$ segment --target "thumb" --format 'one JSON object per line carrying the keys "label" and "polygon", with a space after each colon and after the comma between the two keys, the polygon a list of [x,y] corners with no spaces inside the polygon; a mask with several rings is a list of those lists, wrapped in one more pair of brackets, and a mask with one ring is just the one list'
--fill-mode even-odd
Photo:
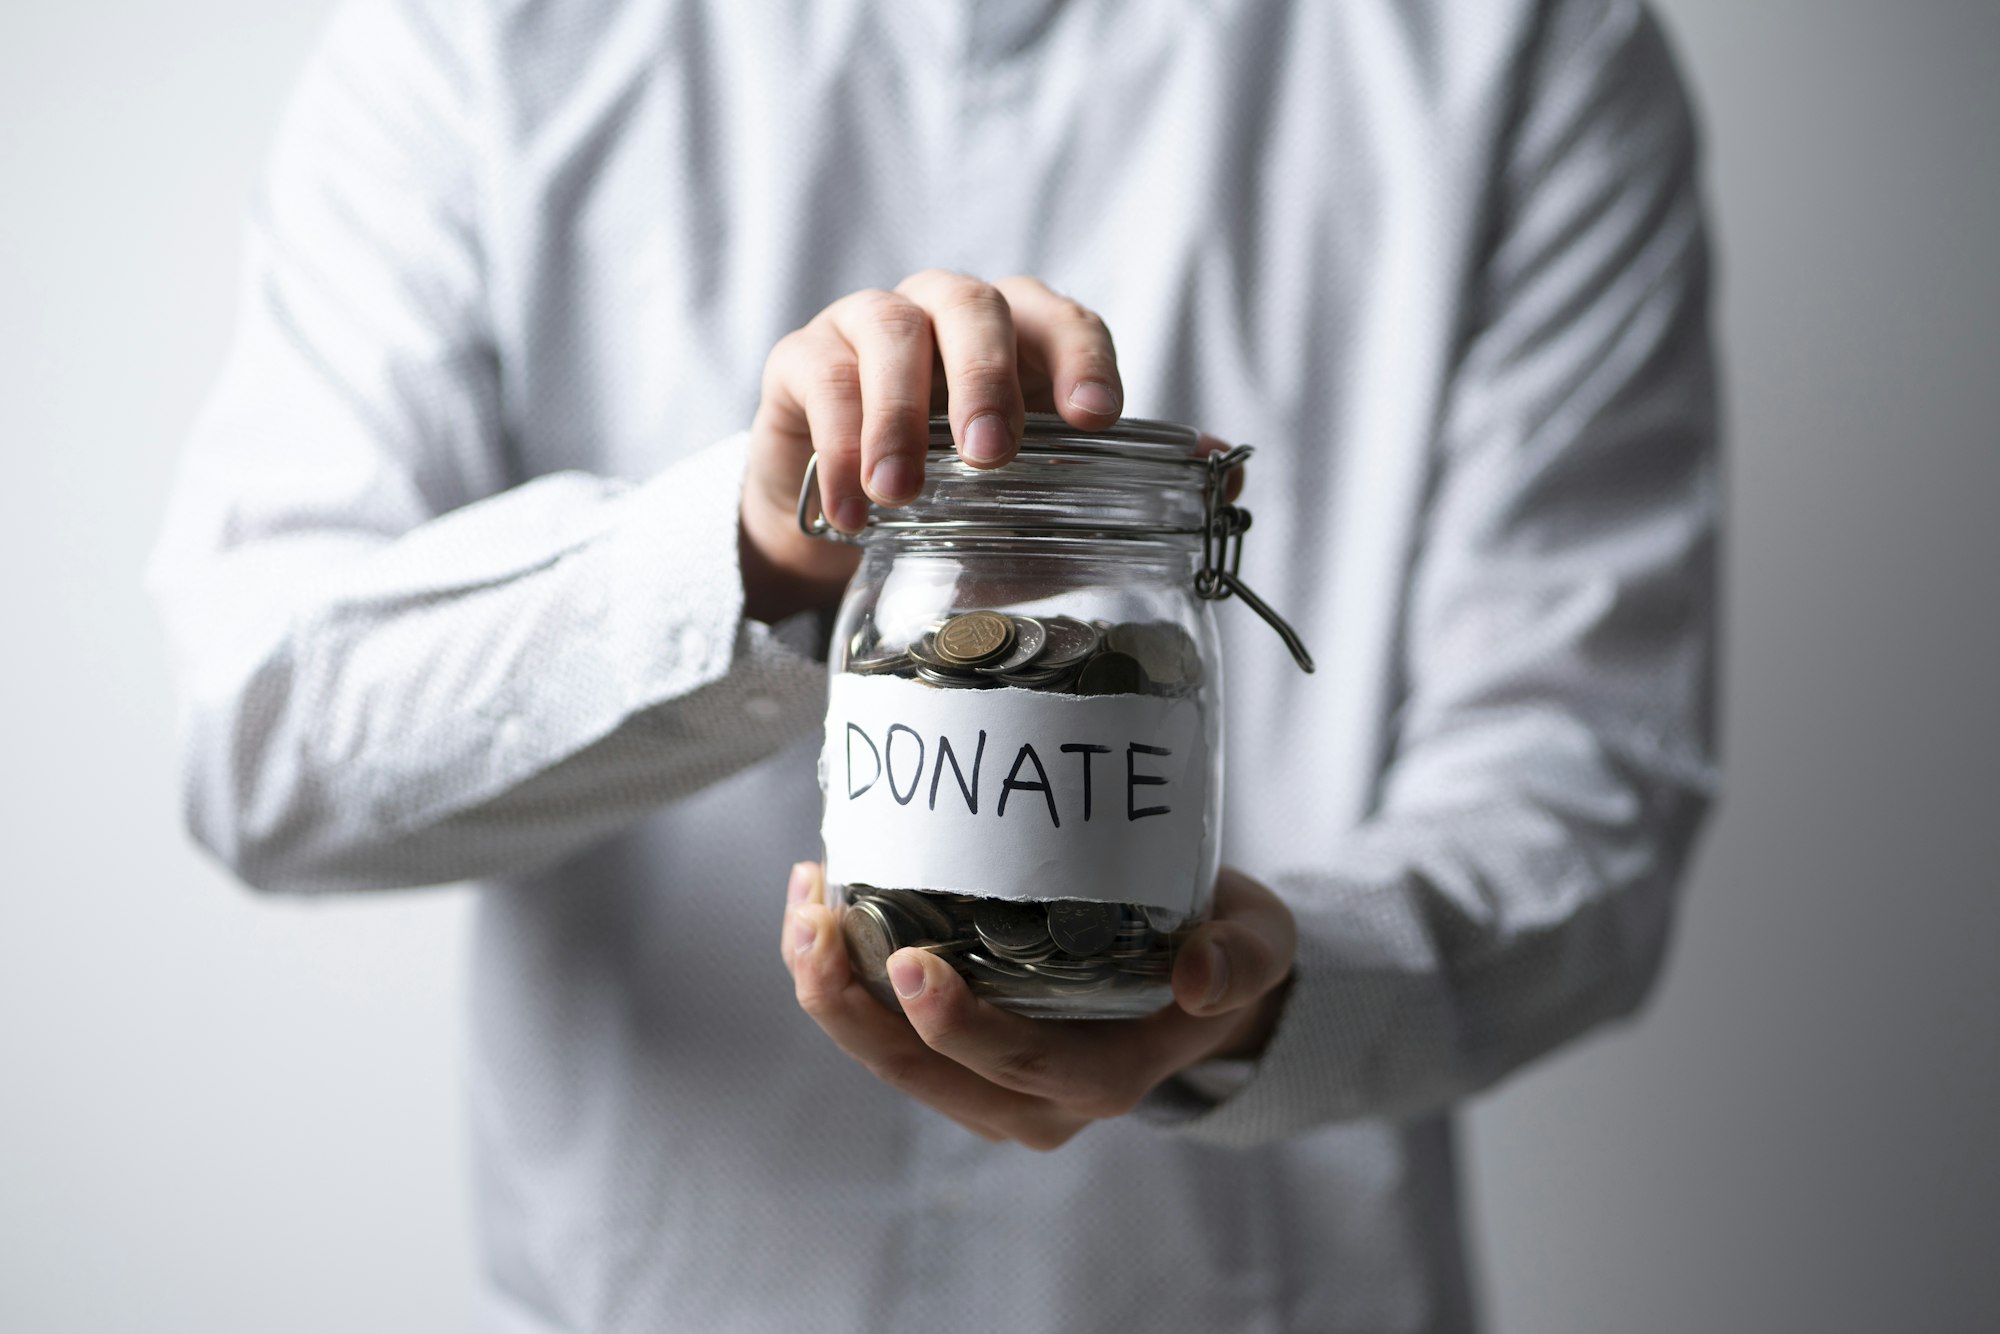
{"label": "thumb", "polygon": [[1283,982],[1292,969],[1294,948],[1291,936],[1276,929],[1279,923],[1257,919],[1212,922],[1197,928],[1179,948],[1173,975],[1175,1001],[1191,1015],[1206,1016],[1223,1014],[1253,1004]]}
{"label": "thumb", "polygon": [[1231,866],[1222,867],[1215,883],[1215,919],[1192,930],[1176,957],[1173,981],[1176,1003],[1188,1013],[1200,1016],[1221,1014],[1247,1006],[1283,984],[1292,971],[1296,952],[1297,926],[1291,911],[1271,889]]}

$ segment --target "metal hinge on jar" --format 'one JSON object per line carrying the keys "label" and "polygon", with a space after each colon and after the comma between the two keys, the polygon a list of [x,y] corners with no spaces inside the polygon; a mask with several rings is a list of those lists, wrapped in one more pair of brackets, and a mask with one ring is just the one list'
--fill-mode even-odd
{"label": "metal hinge on jar", "polygon": [[1251,456],[1253,447],[1242,444],[1227,450],[1207,454],[1207,476],[1204,493],[1203,559],[1193,583],[1197,596],[1217,602],[1236,595],[1278,633],[1300,668],[1309,674],[1316,671],[1315,663],[1296,631],[1276,610],[1255,594],[1239,576],[1244,533],[1251,527],[1251,513],[1226,499],[1227,475]]}

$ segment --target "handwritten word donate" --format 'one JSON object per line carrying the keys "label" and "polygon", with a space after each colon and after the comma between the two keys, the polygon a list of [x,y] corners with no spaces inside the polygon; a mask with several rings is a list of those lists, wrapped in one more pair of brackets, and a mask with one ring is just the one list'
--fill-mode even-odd
{"label": "handwritten word donate", "polygon": [[[960,760],[961,749],[941,732],[928,744],[922,732],[902,722],[889,723],[879,743],[861,724],[845,722],[846,796],[850,802],[879,791],[903,807],[911,804],[925,786],[926,758],[930,757],[926,808],[935,812],[948,766],[952,783],[945,800],[961,799],[969,815],[980,814],[982,782],[990,734],[981,728],[970,750],[970,773]],[[1060,742],[1055,751],[1077,758],[1077,782],[1066,786],[1064,800],[1059,804],[1057,788],[1033,742],[1020,742],[1005,776],[997,784],[997,799],[988,803],[996,819],[1006,817],[1010,798],[1023,791],[1041,796],[1052,827],[1061,828],[1064,807],[1075,816],[1079,792],[1082,821],[1093,819],[1093,763],[1098,756],[1115,754],[1114,746],[1085,741]],[[1172,749],[1129,740],[1124,745],[1125,818],[1129,821],[1171,814],[1170,804],[1138,805],[1138,789],[1170,786],[1169,777],[1140,771],[1141,757],[1171,757]]]}
{"label": "handwritten word donate", "polygon": [[1088,697],[1022,689],[951,690],[893,677],[841,673],[832,680],[821,757],[825,802],[821,831],[831,883],[942,890],[1008,898],[1087,897],[1187,912],[1213,875],[1212,830],[1219,794],[1211,785],[1205,713],[1192,699],[1130,694]]}

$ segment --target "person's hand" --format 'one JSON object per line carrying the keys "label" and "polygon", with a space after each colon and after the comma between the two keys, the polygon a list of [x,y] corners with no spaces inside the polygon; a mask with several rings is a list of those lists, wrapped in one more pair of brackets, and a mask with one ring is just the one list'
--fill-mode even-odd
{"label": "person's hand", "polygon": [[1216,886],[1214,919],[1192,930],[1177,957],[1172,979],[1175,1004],[1145,1019],[1112,1021],[1030,1020],[977,1000],[950,964],[920,949],[901,949],[888,962],[904,1015],[885,1009],[851,973],[835,913],[823,903],[823,868],[809,861],[793,867],[781,949],[801,1006],[840,1047],[880,1079],[937,1109],[991,1142],[1012,1140],[1042,1151],[1058,1148],[1091,1122],[1126,1114],[1167,1077],[1211,1057],[1257,1055],[1274,1028],[1293,965],[1297,933],[1291,913],[1269,889],[1234,869],[1223,868]]}
{"label": "person's hand", "polygon": [[821,505],[832,526],[852,534],[864,525],[868,499],[889,507],[913,500],[922,482],[931,411],[947,410],[960,458],[976,468],[999,467],[1017,453],[1027,410],[1058,412],[1073,427],[1097,431],[1117,422],[1124,395],[1110,334],[1099,316],[1032,277],[1011,277],[989,284],[962,273],[926,269],[889,290],[865,289],[837,300],[774,346],[764,367],[761,400],[753,421],[739,529],[747,614],[765,621],[836,600],[858,557],[851,547],[809,539],[798,530],[794,509],[806,461],[816,449]]}

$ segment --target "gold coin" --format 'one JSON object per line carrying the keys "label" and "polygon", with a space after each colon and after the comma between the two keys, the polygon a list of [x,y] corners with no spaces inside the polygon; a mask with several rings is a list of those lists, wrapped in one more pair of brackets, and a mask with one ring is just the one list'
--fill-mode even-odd
{"label": "gold coin", "polygon": [[1009,650],[1015,637],[1014,627],[1008,617],[992,611],[974,611],[951,617],[937,630],[934,644],[936,653],[948,663],[963,666],[978,666],[997,659]]}

